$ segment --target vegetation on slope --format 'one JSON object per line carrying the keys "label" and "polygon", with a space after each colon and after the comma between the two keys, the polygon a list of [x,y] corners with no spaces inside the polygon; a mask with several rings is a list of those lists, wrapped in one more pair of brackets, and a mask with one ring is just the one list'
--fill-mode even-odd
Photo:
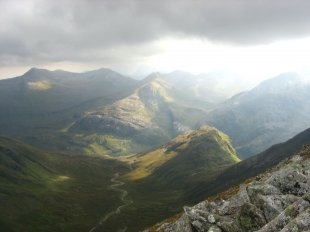
{"label": "vegetation on slope", "polygon": [[[189,188],[194,187],[197,183],[203,179],[207,180],[222,169],[239,161],[228,137],[224,134],[214,128],[206,127],[202,127],[196,131],[186,132],[176,138],[167,144],[144,154],[122,159],[131,164],[133,170],[123,176],[122,180],[126,183],[126,188],[133,203],[128,207],[123,210],[121,214],[111,217],[105,226],[112,230],[117,225],[122,225],[127,227],[128,231],[137,231],[143,228],[178,212],[184,204],[195,203],[195,199],[187,197],[186,193]],[[134,218],[139,218],[139,222],[135,221]]]}
{"label": "vegetation on slope", "polygon": [[107,188],[110,183],[110,178],[118,171],[123,171],[127,169],[118,162],[111,160],[105,160],[97,158],[52,154],[44,153],[26,144],[13,140],[1,137],[0,143],[0,231],[67,231],[87,231],[96,224],[101,216],[117,207],[120,201],[118,196],[112,190]]}
{"label": "vegetation on slope", "polygon": [[167,144],[150,152],[140,155],[132,157],[131,160],[135,169],[126,176],[131,179],[139,179],[144,178],[153,174],[160,176],[167,181],[175,175],[174,178],[185,177],[189,175],[195,175],[204,172],[211,172],[216,170],[220,167],[233,164],[240,161],[234,149],[231,145],[228,136],[214,128],[205,126],[193,131],[189,131],[180,135]]}
{"label": "vegetation on slope", "polygon": [[237,185],[245,180],[261,173],[277,164],[281,161],[291,156],[295,153],[302,149],[303,145],[310,144],[310,129],[307,129],[285,142],[274,145],[269,148],[263,152],[242,161],[238,163],[223,170],[216,175],[213,180],[207,180],[196,183],[193,188],[189,188],[186,194],[189,198],[194,198],[198,200],[203,200],[207,196],[213,195],[226,189],[231,186]]}

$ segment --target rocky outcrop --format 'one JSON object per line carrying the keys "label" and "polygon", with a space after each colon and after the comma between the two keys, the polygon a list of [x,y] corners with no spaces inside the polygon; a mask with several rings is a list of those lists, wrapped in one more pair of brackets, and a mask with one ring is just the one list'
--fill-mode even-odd
{"label": "rocky outcrop", "polygon": [[245,232],[249,231],[270,232],[282,231],[280,232],[306,231],[310,231],[310,146],[306,146],[301,152],[291,158],[283,161],[272,169],[255,177],[250,183],[244,184],[235,189],[235,194],[230,190],[221,194],[216,198],[204,201],[192,207],[184,207],[184,212],[180,218],[172,222],[168,221],[157,225],[151,229],[145,230],[150,232],[155,231],[170,232],[174,231],[185,232]]}

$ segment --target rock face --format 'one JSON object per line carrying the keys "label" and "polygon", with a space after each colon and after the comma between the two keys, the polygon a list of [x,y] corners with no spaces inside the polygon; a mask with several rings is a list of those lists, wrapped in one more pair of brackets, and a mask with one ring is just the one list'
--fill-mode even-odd
{"label": "rock face", "polygon": [[259,175],[250,183],[241,185],[236,193],[232,194],[228,191],[221,194],[221,198],[219,197],[214,200],[204,201],[192,207],[184,207],[184,213],[177,221],[163,223],[145,231],[159,231],[168,232],[172,231],[197,232],[244,232],[248,231],[271,232],[279,231],[283,232],[302,231],[310,231],[310,147],[308,144],[301,152],[289,159],[285,160],[269,171]]}

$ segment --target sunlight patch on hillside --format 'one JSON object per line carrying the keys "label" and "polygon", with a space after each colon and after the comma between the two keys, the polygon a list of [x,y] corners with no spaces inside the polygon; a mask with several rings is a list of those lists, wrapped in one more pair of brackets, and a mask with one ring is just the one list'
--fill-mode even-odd
{"label": "sunlight patch on hillside", "polygon": [[29,89],[38,90],[46,90],[51,88],[51,84],[49,82],[45,81],[39,81],[35,82],[28,82],[27,85],[28,83],[28,87]]}
{"label": "sunlight patch on hillside", "polygon": [[135,166],[136,163],[137,167],[134,170],[129,173],[126,177],[133,180],[136,180],[144,178],[152,174],[156,168],[162,165],[177,155],[175,152],[169,152],[167,155],[165,152],[166,150],[161,148],[151,152],[146,155],[138,157],[132,157],[132,161]]}
{"label": "sunlight patch on hillside", "polygon": [[68,180],[71,178],[69,176],[61,175],[57,176],[53,179],[53,182],[63,182]]}

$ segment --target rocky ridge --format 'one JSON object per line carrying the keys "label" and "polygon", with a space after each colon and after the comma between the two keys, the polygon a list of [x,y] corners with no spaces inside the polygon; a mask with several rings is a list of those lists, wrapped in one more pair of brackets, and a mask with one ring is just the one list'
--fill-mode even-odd
{"label": "rocky ridge", "polygon": [[306,145],[302,151],[290,158],[283,161],[273,168],[266,172],[261,174],[241,185],[200,203],[192,207],[184,207],[184,213],[176,220],[168,220],[157,225],[150,229],[144,231],[149,232],[155,231],[166,232],[178,231],[183,232],[241,232],[249,231],[270,232],[281,231],[279,232],[310,231],[310,145]]}

